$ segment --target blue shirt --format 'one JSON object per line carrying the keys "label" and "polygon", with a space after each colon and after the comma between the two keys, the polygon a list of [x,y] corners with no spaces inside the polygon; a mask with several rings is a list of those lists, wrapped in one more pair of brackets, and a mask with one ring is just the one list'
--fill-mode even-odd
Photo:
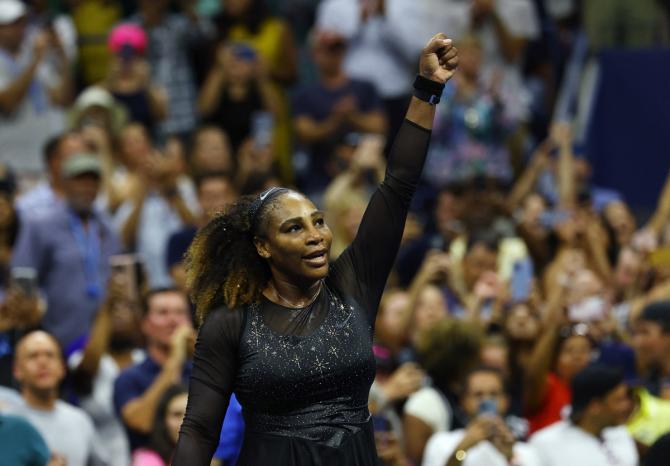
{"label": "blue shirt", "polygon": [[[138,398],[144,394],[161,372],[162,367],[147,355],[147,358],[141,363],[129,367],[120,373],[114,384],[114,392],[113,399],[115,409],[120,419],[122,419],[121,411],[124,406],[132,400]],[[148,445],[149,436],[131,429],[124,423],[129,438],[131,450]],[[184,365],[182,376],[182,383],[187,387],[190,377],[192,364],[189,362]]]}
{"label": "blue shirt", "polygon": [[[90,293],[91,275],[71,223],[71,214],[65,205],[55,206],[51,213],[37,218],[27,218],[22,224],[12,258],[12,267],[30,267],[36,269],[39,285],[46,297],[48,307],[42,322],[43,327],[55,336],[65,348],[75,339],[88,331],[102,301],[102,293]],[[90,231],[97,231],[95,266],[97,273],[95,279],[100,287],[100,291],[104,290],[109,274],[109,256],[120,253],[120,244],[116,234],[102,216],[95,214],[89,219]]]}
{"label": "blue shirt", "polygon": [[214,455],[214,458],[222,460],[223,466],[234,466],[237,462],[244,438],[244,420],[242,414],[242,408],[234,393],[231,397],[224,419],[221,431],[219,445]]}
{"label": "blue shirt", "polygon": [[27,421],[21,417],[5,415],[0,413],[0,457],[0,466],[44,466],[48,463],[50,456],[49,450],[44,440],[35,428]]}

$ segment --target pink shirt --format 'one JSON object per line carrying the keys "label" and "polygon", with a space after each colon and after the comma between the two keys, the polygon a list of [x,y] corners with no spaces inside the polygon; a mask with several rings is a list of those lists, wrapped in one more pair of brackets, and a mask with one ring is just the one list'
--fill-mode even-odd
{"label": "pink shirt", "polygon": [[139,448],[133,453],[132,460],[132,466],[167,466],[159,455],[155,451],[143,448]]}

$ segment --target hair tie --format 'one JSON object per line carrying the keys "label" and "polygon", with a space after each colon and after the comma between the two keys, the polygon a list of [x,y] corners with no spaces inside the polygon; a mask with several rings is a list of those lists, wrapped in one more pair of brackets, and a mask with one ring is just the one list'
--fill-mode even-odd
{"label": "hair tie", "polygon": [[259,213],[264,205],[271,200],[279,195],[289,191],[290,190],[286,188],[276,187],[272,187],[259,194],[259,195],[252,203],[249,208],[248,212],[250,221],[249,224],[252,233],[255,229],[255,228],[258,213]]}

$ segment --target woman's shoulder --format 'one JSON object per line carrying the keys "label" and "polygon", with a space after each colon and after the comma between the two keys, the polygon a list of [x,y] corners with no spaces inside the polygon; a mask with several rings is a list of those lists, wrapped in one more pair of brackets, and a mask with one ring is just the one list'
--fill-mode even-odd
{"label": "woman's shoulder", "polygon": [[208,311],[202,320],[202,323],[200,327],[200,332],[223,331],[228,334],[232,333],[237,334],[241,331],[245,321],[246,315],[246,306],[237,307],[232,309],[224,306],[221,306]]}

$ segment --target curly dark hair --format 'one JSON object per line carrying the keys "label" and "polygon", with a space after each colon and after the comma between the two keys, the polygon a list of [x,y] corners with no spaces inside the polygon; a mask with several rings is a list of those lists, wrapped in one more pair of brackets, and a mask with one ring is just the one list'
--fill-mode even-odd
{"label": "curly dark hair", "polygon": [[480,363],[480,355],[484,339],[483,331],[472,323],[449,319],[445,319],[428,329],[420,335],[416,347],[421,363],[431,377],[436,386],[443,390],[455,384],[461,384],[468,372]]}
{"label": "curly dark hair", "polygon": [[242,196],[223,213],[218,215],[199,231],[188,250],[185,257],[187,276],[187,286],[190,291],[190,296],[196,307],[196,319],[200,324],[211,310],[223,306],[232,309],[258,301],[263,288],[271,277],[271,272],[267,261],[258,254],[254,242],[254,237],[261,237],[265,235],[270,212],[275,209],[280,198],[285,192],[268,199],[257,212],[253,226],[250,216],[250,208],[258,196]]}

